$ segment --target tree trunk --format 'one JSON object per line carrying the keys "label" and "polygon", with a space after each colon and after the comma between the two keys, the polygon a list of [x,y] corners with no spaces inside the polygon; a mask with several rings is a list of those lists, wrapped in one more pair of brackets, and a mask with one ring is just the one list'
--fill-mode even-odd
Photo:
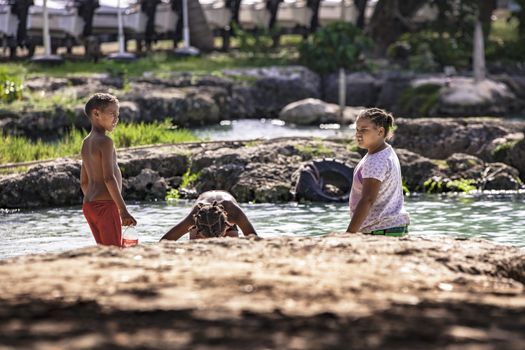
{"label": "tree trunk", "polygon": [[358,16],[356,21],[356,25],[359,29],[363,30],[365,26],[365,18],[366,12],[367,0],[354,0],[354,3],[356,7],[358,12]]}
{"label": "tree trunk", "polygon": [[340,67],[339,72],[339,76],[338,80],[339,84],[339,115],[340,121],[338,122],[342,123],[343,119],[344,111],[346,107],[346,76],[345,69]]}
{"label": "tree trunk", "polygon": [[481,21],[477,20],[475,24],[474,34],[473,57],[473,64],[474,78],[476,82],[480,82],[486,79],[486,74],[485,61],[484,42],[484,38],[482,26]]}
{"label": "tree trunk", "polygon": [[489,35],[491,30],[492,19],[491,19],[493,12],[497,7],[497,0],[480,0],[479,9],[479,15],[478,17],[482,25],[483,32],[484,36],[484,40],[487,41]]}
{"label": "tree trunk", "polygon": [[374,12],[367,27],[367,32],[374,41],[376,45],[377,54],[385,54],[388,46],[396,41],[400,35],[413,29],[411,19],[416,12],[429,1],[427,0],[379,0],[376,5]]}

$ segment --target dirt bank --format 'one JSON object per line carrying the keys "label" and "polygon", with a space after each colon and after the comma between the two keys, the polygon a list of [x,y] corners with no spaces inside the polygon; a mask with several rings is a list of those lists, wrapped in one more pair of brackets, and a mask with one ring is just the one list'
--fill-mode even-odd
{"label": "dirt bank", "polygon": [[524,251],[479,240],[416,237],[396,238],[336,234],[324,237],[286,237],[261,240],[249,239],[217,239],[198,242],[171,242],[122,250],[109,248],[93,247],[57,254],[23,257],[0,262],[0,348],[49,349],[136,349],[190,348],[195,349],[344,349],[351,348],[406,349],[523,349],[525,345],[525,256]]}

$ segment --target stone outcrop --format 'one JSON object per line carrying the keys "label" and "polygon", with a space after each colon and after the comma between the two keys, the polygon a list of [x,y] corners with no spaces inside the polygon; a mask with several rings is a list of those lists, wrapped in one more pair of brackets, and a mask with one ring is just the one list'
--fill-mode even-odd
{"label": "stone outcrop", "polygon": [[[351,106],[359,106],[372,107],[376,105],[381,88],[381,80],[368,73],[355,72],[357,73],[351,73],[346,76],[346,105]],[[339,80],[337,74],[332,74],[325,78],[324,94],[326,101],[334,103],[339,103],[338,97],[339,95]]]}
{"label": "stone outcrop", "polygon": [[[55,105],[44,107],[28,105],[20,110],[13,110],[7,105],[0,109],[0,125],[5,132],[32,137],[56,138],[72,127],[88,127],[82,108],[89,95],[95,92],[109,92],[117,95],[122,103],[121,120],[131,122],[142,121],[149,122],[169,119],[176,125],[188,127],[214,123],[224,120],[247,118],[275,118],[288,104],[310,98],[317,99],[322,98],[328,102],[338,103],[338,88],[337,75],[329,75],[322,78],[305,67],[296,66],[247,69],[225,70],[214,74],[176,73],[160,78],[146,72],[142,77],[130,78],[119,72],[82,77],[53,78],[47,77],[29,78],[26,82],[27,90],[35,92],[45,91],[49,98],[60,97]],[[454,116],[452,117],[520,115],[525,111],[523,95],[524,77],[501,75],[477,84],[467,77],[449,77],[438,75],[390,72],[372,74],[360,72],[352,72],[347,75],[347,106],[377,106],[392,111],[396,116],[405,117]],[[306,117],[310,124],[321,124],[331,113],[312,114]],[[77,105],[71,108],[69,101]],[[68,102],[67,107],[60,99]]]}
{"label": "stone outcrop", "polygon": [[352,124],[355,120],[358,114],[364,107],[346,107],[343,113],[342,120],[340,116],[340,109],[338,105],[324,102],[318,99],[309,98],[291,103],[284,107],[279,114],[279,119],[280,119],[288,123],[299,125],[317,125],[329,123]]}
{"label": "stone outcrop", "polygon": [[261,239],[228,238],[143,245],[127,249],[91,247],[60,253],[29,256],[0,261],[0,327],[2,331],[2,347],[6,349],[34,348],[73,349],[104,348],[137,349],[193,348],[206,349],[444,349],[522,349],[525,342],[525,256],[522,250],[481,240],[430,236],[411,236],[403,238],[334,234],[322,237],[296,237],[307,232],[289,232],[295,236]]}
{"label": "stone outcrop", "polygon": [[[310,138],[284,138],[264,141],[200,142],[186,144],[136,148],[118,151],[119,164],[123,177],[123,190],[124,198],[135,200],[163,200],[169,190],[176,189],[181,197],[193,198],[203,191],[217,189],[229,191],[241,202],[280,202],[294,200],[295,180],[294,173],[309,161],[322,158],[333,158],[354,167],[361,158],[360,154],[353,151],[347,140],[318,140]],[[514,190],[522,187],[517,169],[505,164],[496,162],[487,162],[475,156],[455,153],[445,160],[431,159],[402,148],[396,148],[401,163],[403,177],[408,190],[438,192],[482,189]],[[0,208],[24,208],[80,204],[82,199],[79,182],[80,170],[80,161],[73,159],[62,159],[48,164],[44,163],[33,167],[24,173],[0,176]]]}
{"label": "stone outcrop", "polygon": [[412,80],[408,89],[404,91],[401,97],[399,113],[410,116],[454,116],[505,115],[522,110],[523,105],[512,91],[506,84],[489,79],[476,83],[473,78],[461,77],[448,77],[432,76]]}
{"label": "stone outcrop", "polygon": [[411,119],[396,118],[397,128],[394,135],[393,143],[395,147],[407,149],[426,157],[437,159],[444,159],[455,153],[465,153],[478,156],[488,161],[496,160],[492,156],[495,146],[501,142],[500,138],[505,138],[518,132],[525,127],[525,123],[514,123],[499,119],[487,118],[463,118],[459,119],[445,118]]}

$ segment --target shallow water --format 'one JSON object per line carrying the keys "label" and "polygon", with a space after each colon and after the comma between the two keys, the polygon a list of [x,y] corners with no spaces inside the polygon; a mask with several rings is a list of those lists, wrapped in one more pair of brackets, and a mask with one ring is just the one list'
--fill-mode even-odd
{"label": "shallow water", "polygon": [[[442,235],[480,237],[496,242],[525,248],[525,194],[489,195],[485,194],[453,197],[431,196],[415,196],[406,198],[406,204],[412,220],[410,229],[412,235]],[[59,251],[93,245],[94,241],[79,206],[62,208],[0,212],[0,259],[27,254]],[[319,235],[335,231],[345,231],[349,221],[348,208],[347,204],[308,204],[287,203],[283,204],[241,204],[260,235],[264,237],[287,235]],[[191,202],[181,201],[177,203],[154,202],[131,204],[129,209],[139,222],[138,228],[128,229],[138,235],[141,243],[154,243],[190,210]]]}
{"label": "shallow water", "polygon": [[324,124],[320,126],[295,126],[276,119],[240,119],[242,120],[224,121],[219,124],[198,128],[192,128],[191,130],[197,137],[212,140],[245,140],[261,138],[266,139],[280,137],[337,137],[353,137],[355,132],[352,126],[342,126],[338,124]]}

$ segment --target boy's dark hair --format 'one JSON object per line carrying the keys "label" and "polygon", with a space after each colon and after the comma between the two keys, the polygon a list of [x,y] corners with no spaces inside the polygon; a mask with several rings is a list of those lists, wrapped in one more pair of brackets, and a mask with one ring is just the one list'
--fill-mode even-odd
{"label": "boy's dark hair", "polygon": [[118,104],[118,99],[114,96],[110,94],[106,93],[96,93],[91,96],[85,106],[84,111],[87,117],[91,119],[91,114],[94,109],[102,110],[112,103]]}
{"label": "boy's dark hair", "polygon": [[369,119],[373,123],[379,127],[383,127],[385,131],[385,139],[389,136],[390,131],[393,131],[394,127],[394,118],[392,114],[382,109],[376,108],[369,108],[363,110],[358,114],[357,119],[364,118]]}
{"label": "boy's dark hair", "polygon": [[224,232],[227,225],[227,214],[223,206],[218,204],[216,200],[211,204],[197,204],[198,210],[196,214],[194,214],[195,225],[196,231],[207,238],[218,237]]}

